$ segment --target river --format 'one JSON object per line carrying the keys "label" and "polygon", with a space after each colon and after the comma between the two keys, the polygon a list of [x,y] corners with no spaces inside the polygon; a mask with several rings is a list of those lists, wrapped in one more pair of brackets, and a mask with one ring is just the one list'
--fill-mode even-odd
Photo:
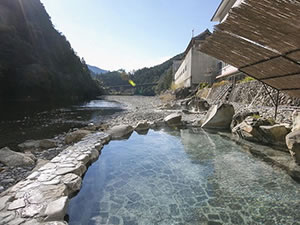
{"label": "river", "polygon": [[89,101],[82,102],[75,104],[66,103],[58,104],[53,104],[37,102],[7,103],[1,103],[0,108],[0,148],[8,146],[8,147],[15,148],[18,144],[31,139],[37,139],[52,138],[57,135],[66,132],[75,127],[82,127],[92,122],[97,123],[101,122],[106,117],[123,110],[123,106],[117,102],[104,100],[99,98]]}

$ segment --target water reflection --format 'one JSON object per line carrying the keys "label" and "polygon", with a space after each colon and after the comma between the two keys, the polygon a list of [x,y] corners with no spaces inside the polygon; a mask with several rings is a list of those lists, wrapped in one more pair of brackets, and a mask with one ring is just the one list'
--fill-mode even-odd
{"label": "water reflection", "polygon": [[99,99],[73,105],[61,104],[63,105],[53,105],[39,102],[15,103],[2,103],[0,113],[0,148],[6,146],[15,148],[17,144],[30,139],[36,139],[51,138],[56,135],[65,132],[74,127],[81,127],[91,122],[97,123],[105,116],[114,114],[114,113],[122,111],[122,105],[115,102],[111,102]]}
{"label": "water reflection", "polygon": [[118,224],[125,225],[174,224],[178,225],[215,224],[292,224],[300,219],[299,210],[300,204],[299,189],[300,185],[294,182],[290,177],[280,170],[276,170],[263,162],[256,160],[246,153],[236,144],[217,135],[195,130],[182,130],[180,131],[160,131],[156,132],[150,131],[147,136],[142,136],[135,133],[127,141],[113,141],[103,149],[101,156],[97,162],[91,166],[85,176],[82,189],[78,195],[71,200],[69,211],[71,225],[84,224]]}

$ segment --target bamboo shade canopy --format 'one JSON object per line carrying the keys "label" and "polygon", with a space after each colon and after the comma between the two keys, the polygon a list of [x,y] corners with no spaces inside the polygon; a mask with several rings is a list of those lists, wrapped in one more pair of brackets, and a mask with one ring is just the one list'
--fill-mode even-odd
{"label": "bamboo shade canopy", "polygon": [[214,32],[201,47],[201,51],[236,67],[241,71],[279,90],[288,92],[290,95],[300,97],[300,0],[245,0],[240,6],[232,9],[224,22],[216,26]]}

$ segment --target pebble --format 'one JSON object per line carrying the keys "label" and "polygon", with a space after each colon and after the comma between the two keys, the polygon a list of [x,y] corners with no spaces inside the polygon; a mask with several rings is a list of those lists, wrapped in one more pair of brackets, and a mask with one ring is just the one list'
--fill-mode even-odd
{"label": "pebble", "polygon": [[3,179],[1,182],[4,184],[9,183],[13,183],[15,180],[11,178],[7,179]]}

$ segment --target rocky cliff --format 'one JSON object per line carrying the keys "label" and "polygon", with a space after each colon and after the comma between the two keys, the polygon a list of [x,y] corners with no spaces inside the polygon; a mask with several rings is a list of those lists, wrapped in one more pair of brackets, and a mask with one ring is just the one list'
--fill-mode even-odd
{"label": "rocky cliff", "polygon": [[61,98],[68,99],[76,99],[89,97],[96,94],[97,88],[93,80],[91,79],[89,71],[85,63],[80,60],[65,37],[54,28],[50,18],[40,0],[0,0],[0,101],[7,100],[37,100],[46,99],[48,100]]}

